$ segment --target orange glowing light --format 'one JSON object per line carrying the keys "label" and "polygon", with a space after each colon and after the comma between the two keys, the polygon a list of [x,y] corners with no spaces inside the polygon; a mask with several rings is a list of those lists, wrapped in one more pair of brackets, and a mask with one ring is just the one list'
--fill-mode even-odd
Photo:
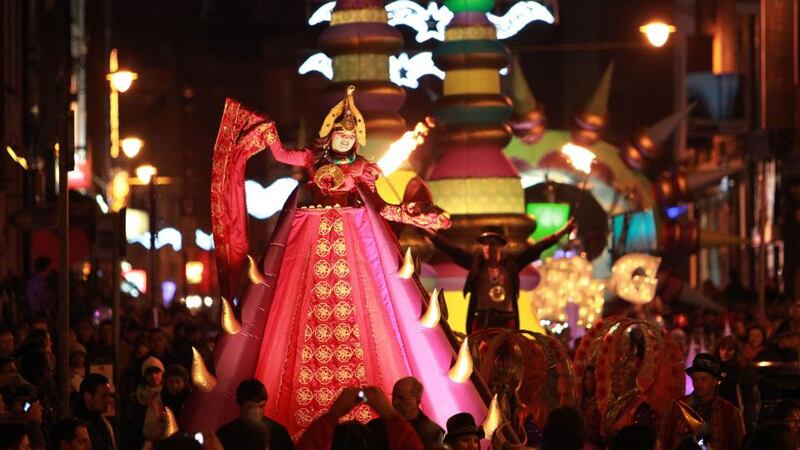
{"label": "orange glowing light", "polygon": [[416,124],[414,130],[405,132],[399,139],[392,143],[386,153],[380,159],[377,164],[384,176],[388,176],[392,173],[396,171],[418,146],[423,143],[433,125],[431,121],[427,120],[426,122],[420,122]]}
{"label": "orange glowing light", "polygon": [[670,34],[676,32],[676,27],[662,22],[651,22],[645,25],[644,25],[639,28],[640,32],[644,33],[649,43],[655,47],[662,47],[668,41]]}

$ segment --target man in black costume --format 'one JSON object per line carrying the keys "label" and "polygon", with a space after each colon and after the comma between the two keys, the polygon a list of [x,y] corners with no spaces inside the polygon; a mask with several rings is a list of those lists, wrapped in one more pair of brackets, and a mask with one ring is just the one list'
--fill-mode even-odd
{"label": "man in black costume", "polygon": [[520,284],[519,274],[526,266],[540,258],[541,253],[558,242],[563,237],[573,230],[575,221],[572,217],[561,229],[517,253],[502,252],[508,241],[500,226],[485,226],[477,240],[481,245],[481,253],[473,254],[452,243],[442,236],[432,233],[428,233],[436,248],[451,258],[454,263],[469,271],[463,290],[465,297],[469,292],[469,302],[467,314],[467,334],[486,328],[495,327],[519,329],[519,310],[518,303]]}

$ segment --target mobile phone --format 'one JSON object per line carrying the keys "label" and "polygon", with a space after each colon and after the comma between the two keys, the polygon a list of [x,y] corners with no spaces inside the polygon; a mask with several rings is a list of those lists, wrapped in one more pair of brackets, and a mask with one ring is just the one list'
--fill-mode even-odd
{"label": "mobile phone", "polygon": [[368,399],[366,393],[364,389],[360,389],[358,392],[357,396],[359,400],[360,401],[366,403]]}
{"label": "mobile phone", "polygon": [[200,444],[204,444],[204,440],[202,432],[199,432],[194,435],[194,439]]}
{"label": "mobile phone", "polygon": [[23,410],[24,412],[28,412],[32,406],[30,402],[26,401],[23,406]]}

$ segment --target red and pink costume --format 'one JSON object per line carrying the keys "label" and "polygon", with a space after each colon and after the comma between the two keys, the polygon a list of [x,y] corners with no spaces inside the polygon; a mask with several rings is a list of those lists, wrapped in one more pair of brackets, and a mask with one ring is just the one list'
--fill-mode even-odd
{"label": "red and pink costume", "polygon": [[[397,379],[413,374],[426,387],[421,409],[440,425],[456,412],[469,412],[479,419],[485,416],[486,406],[471,383],[454,383],[447,374],[456,355],[442,328],[427,329],[418,322],[426,303],[426,294],[416,278],[404,279],[397,275],[402,257],[400,245],[385,218],[432,227],[446,226],[447,217],[436,214],[410,216],[402,206],[385,205],[374,190],[379,171],[375,165],[358,156],[351,162],[337,165],[336,182],[327,186],[325,177],[317,177],[312,149],[286,150],[278,138],[274,124],[267,118],[228,99],[215,149],[212,188],[212,216],[222,295],[233,295],[237,289],[248,249],[244,197],[244,168],[247,158],[267,147],[279,162],[306,168],[315,184],[309,184],[316,207],[298,207],[297,191],[287,201],[260,266],[266,283],[250,285],[241,298],[242,331],[219,338],[215,352],[215,367],[218,384],[211,392],[195,394],[187,408],[186,422],[196,429],[214,428],[236,416],[235,389],[241,380],[255,377],[265,383],[269,396],[266,415],[284,424],[295,440],[314,419],[325,412],[344,386],[375,385],[389,392]],[[364,405],[347,416],[365,422],[375,414]]]}

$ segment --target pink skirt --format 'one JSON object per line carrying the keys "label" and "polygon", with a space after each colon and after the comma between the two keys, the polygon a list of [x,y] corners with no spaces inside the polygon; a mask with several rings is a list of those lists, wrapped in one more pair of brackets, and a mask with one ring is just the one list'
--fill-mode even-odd
{"label": "pink skirt", "polygon": [[[422,312],[422,293],[414,280],[404,280],[397,275],[401,257],[396,239],[383,219],[368,208],[330,208],[326,209],[295,209],[273,300],[262,339],[255,376],[265,384],[269,396],[266,415],[285,425],[295,440],[313,420],[327,411],[342,389],[348,386],[375,385],[383,388],[388,396],[395,381],[410,374],[416,376],[425,386],[422,408],[433,420],[443,425],[449,416],[459,412],[471,412],[479,421],[485,416],[485,406],[471,383],[458,384],[448,379],[448,372],[455,355],[442,329],[426,329],[418,322]],[[364,404],[353,410],[347,418],[365,422],[374,417],[374,412]]]}

